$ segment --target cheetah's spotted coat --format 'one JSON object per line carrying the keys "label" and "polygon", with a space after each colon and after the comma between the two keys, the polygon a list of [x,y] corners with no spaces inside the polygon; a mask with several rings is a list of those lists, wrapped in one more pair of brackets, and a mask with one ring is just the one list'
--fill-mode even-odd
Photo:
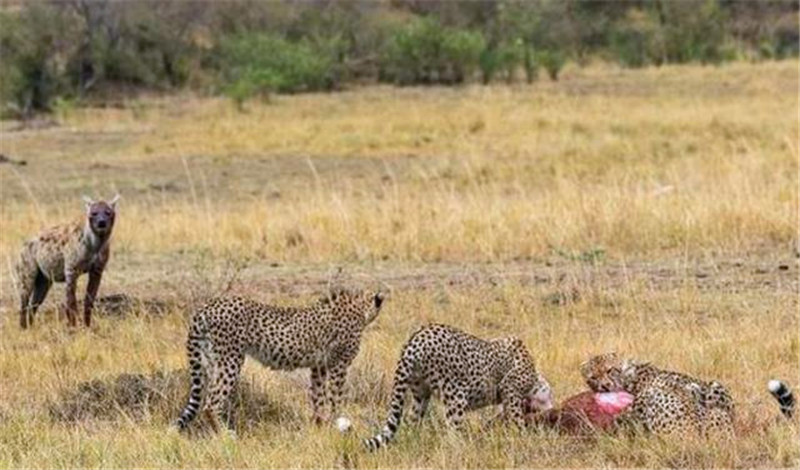
{"label": "cheetah's spotted coat", "polygon": [[382,431],[373,438],[365,440],[364,445],[371,450],[377,449],[392,439],[399,426],[403,411],[406,392],[410,387],[414,401],[414,415],[416,420],[420,420],[426,411],[432,393],[440,393],[447,410],[446,416],[451,425],[459,426],[466,411],[497,404],[503,405],[503,413],[521,427],[525,425],[524,416],[532,409],[547,409],[552,407],[552,395],[550,385],[536,369],[532,358],[521,340],[512,337],[484,340],[447,325],[431,324],[420,329],[410,337],[404,346],[396,369],[388,419]]}
{"label": "cheetah's spotted coat", "polygon": [[618,420],[641,426],[648,431],[659,434],[702,435],[721,432],[733,433],[734,404],[728,389],[717,381],[707,382],[681,373],[659,369],[649,363],[640,363],[622,359],[613,352],[593,357],[581,366],[581,372],[588,386],[597,392],[624,390],[634,395],[634,403]]}
{"label": "cheetah's spotted coat", "polygon": [[191,379],[191,386],[188,402],[177,421],[178,429],[184,429],[195,418],[205,394],[204,408],[209,412],[213,426],[218,430],[220,421],[230,427],[228,407],[231,395],[238,381],[245,355],[249,355],[269,368],[283,370],[306,368],[311,369],[311,396],[315,421],[323,422],[322,409],[326,401],[330,404],[330,418],[335,417],[341,400],[347,369],[358,353],[363,329],[376,318],[384,300],[383,294],[339,290],[335,290],[310,306],[300,308],[272,306],[237,297],[218,298],[210,301],[194,314],[190,326],[187,345]]}

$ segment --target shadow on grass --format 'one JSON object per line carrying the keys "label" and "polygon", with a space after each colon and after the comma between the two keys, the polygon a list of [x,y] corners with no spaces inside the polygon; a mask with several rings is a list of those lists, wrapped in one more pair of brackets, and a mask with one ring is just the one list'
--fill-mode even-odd
{"label": "shadow on grass", "polygon": [[[117,376],[80,383],[75,388],[63,390],[57,401],[48,404],[49,416],[56,422],[75,424],[92,420],[130,420],[135,422],[162,421],[165,426],[177,418],[185,403],[189,387],[189,376],[185,368],[164,373],[158,372],[149,375],[124,373]],[[264,390],[247,380],[241,380],[233,399],[233,416],[236,430],[245,431],[265,422],[280,421],[298,414],[292,406],[269,398]],[[211,429],[202,413],[191,427],[193,433],[197,431],[205,432]]]}
{"label": "shadow on grass", "polygon": [[116,293],[97,298],[95,302],[95,310],[98,315],[112,317],[125,317],[130,315],[134,316],[143,314],[147,315],[160,316],[165,314],[181,306],[177,303],[156,298],[148,299],[140,298],[122,293]]}

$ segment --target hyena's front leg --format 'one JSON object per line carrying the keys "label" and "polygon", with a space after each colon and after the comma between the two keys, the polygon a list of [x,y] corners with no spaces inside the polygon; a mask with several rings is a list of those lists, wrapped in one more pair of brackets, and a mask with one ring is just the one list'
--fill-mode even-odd
{"label": "hyena's front leg", "polygon": [[84,320],[85,326],[89,327],[91,323],[91,314],[101,280],[103,271],[103,267],[94,267],[90,269],[84,304]]}
{"label": "hyena's front leg", "polygon": [[65,291],[66,296],[65,301],[65,310],[69,326],[77,326],[76,316],[77,314],[77,305],[76,292],[78,273],[72,270],[68,270],[65,275],[66,286]]}

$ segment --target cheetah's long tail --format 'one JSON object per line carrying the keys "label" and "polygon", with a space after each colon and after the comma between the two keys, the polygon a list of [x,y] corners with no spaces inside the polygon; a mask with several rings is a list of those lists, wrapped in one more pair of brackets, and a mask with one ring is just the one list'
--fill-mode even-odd
{"label": "cheetah's long tail", "polygon": [[176,426],[181,430],[185,429],[192,420],[196,417],[201,405],[208,373],[207,368],[209,363],[208,356],[209,353],[208,348],[209,345],[207,337],[205,319],[200,311],[193,318],[190,328],[187,343],[187,350],[191,381],[191,387],[187,403],[176,422]]}
{"label": "cheetah's long tail", "polygon": [[786,383],[782,382],[783,381],[773,379],[768,382],[768,388],[771,393],[776,399],[780,405],[780,409],[784,416],[791,418],[794,412],[795,404],[796,401],[793,393]]}
{"label": "cheetah's long tail", "polygon": [[408,387],[408,383],[410,367],[409,361],[405,358],[403,354],[396,370],[394,379],[392,397],[389,414],[385,425],[381,432],[370,438],[363,441],[366,448],[370,451],[374,451],[385,445],[392,440],[401,422],[404,406],[405,397]]}

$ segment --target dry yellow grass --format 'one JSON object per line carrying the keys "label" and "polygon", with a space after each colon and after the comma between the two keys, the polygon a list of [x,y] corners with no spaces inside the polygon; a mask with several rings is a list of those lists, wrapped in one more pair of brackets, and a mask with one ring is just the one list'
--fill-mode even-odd
{"label": "dry yellow grass", "polygon": [[[133,100],[120,108],[59,110],[59,127],[2,133],[2,154],[29,161],[27,166],[0,166],[2,282],[0,332],[0,467],[469,467],[706,466],[713,467],[798,466],[798,423],[782,423],[764,384],[774,376],[800,386],[797,281],[797,61],[720,67],[668,67],[629,72],[605,67],[566,70],[560,83],[451,89],[364,88],[336,94],[278,97],[272,104],[252,103],[242,114],[228,101],[187,96]],[[576,366],[590,354],[613,349],[728,384],[740,404],[741,433],[733,443],[680,442],[604,437],[592,442],[501,429],[479,432],[484,413],[472,416],[473,431],[455,434],[444,429],[438,414],[421,428],[403,427],[395,445],[377,455],[362,454],[357,441],[378,429],[400,344],[426,320],[449,323],[485,336],[516,333],[526,341],[561,399],[582,388]],[[394,291],[385,311],[368,334],[351,374],[347,411],[356,424],[350,436],[310,425],[303,374],[272,373],[248,364],[237,441],[200,435],[189,438],[168,434],[165,428],[181,408],[186,382],[153,380],[154,395],[137,409],[97,391],[94,410],[71,421],[52,411],[87,381],[102,389],[124,374],[180,376],[188,308],[179,308],[223,284],[229,264],[246,264],[233,289],[263,300],[298,303],[322,287],[335,265],[362,282],[384,281]],[[100,317],[94,330],[67,334],[52,313],[63,291],[56,286],[34,329],[19,333],[9,267],[22,240],[41,227],[80,215],[80,193],[106,195],[123,193],[112,261],[100,293],[125,292],[169,301],[165,316]]]}

